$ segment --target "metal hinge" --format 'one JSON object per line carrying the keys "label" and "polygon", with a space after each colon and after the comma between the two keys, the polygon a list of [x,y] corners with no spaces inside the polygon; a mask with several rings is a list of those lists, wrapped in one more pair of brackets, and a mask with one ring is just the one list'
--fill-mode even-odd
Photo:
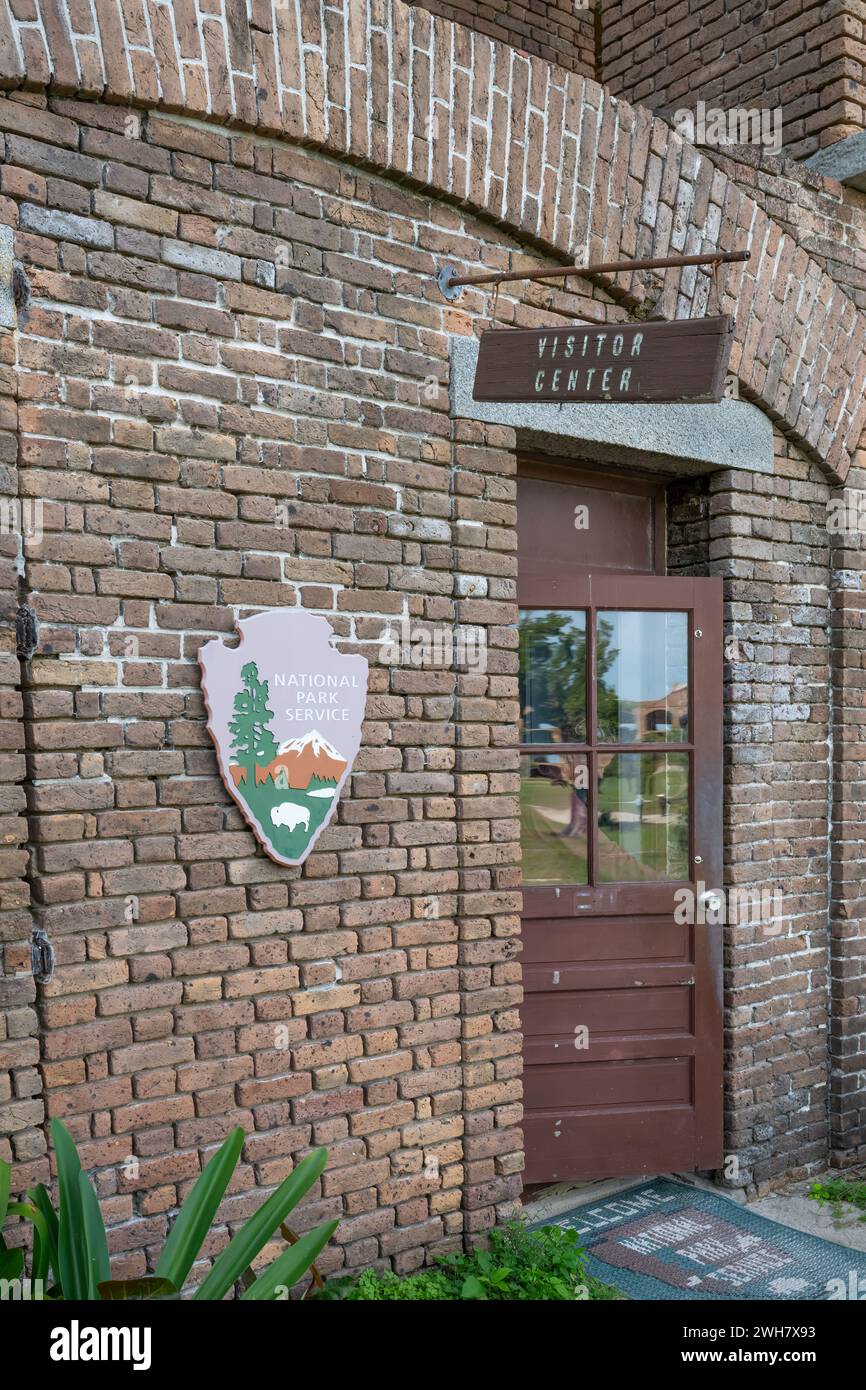
{"label": "metal hinge", "polygon": [[39,640],[38,627],[38,622],[35,612],[22,603],[17,610],[16,621],[16,631],[17,653],[20,658],[29,661],[32,657],[38,645]]}
{"label": "metal hinge", "polygon": [[33,977],[37,983],[46,983],[51,980],[54,972],[55,952],[44,928],[38,927],[33,929],[31,941],[31,960]]}

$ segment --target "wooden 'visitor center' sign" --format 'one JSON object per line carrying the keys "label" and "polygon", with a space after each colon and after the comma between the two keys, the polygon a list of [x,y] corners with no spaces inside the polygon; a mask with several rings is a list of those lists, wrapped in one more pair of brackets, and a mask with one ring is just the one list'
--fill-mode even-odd
{"label": "wooden 'visitor center' sign", "polygon": [[492,329],[481,334],[473,394],[475,401],[541,402],[698,403],[721,401],[733,334],[733,321],[729,315],[702,319],[600,326],[570,325],[528,329]]}

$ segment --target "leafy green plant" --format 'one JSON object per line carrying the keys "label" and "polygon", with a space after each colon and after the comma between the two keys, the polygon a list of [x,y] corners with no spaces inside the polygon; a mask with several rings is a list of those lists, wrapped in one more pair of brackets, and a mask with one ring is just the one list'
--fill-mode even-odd
{"label": "leafy green plant", "polygon": [[569,1301],[619,1298],[618,1291],[586,1274],[584,1254],[575,1232],[552,1226],[530,1231],[518,1221],[490,1233],[489,1249],[439,1257],[435,1268],[402,1278],[389,1271],[369,1269],[358,1276],[330,1279],[318,1297],[351,1301],[468,1300],[488,1301],[539,1300]]}
{"label": "leafy green plant", "polygon": [[[205,1166],[183,1204],[165,1244],[154,1275],[126,1281],[111,1280],[106,1234],[94,1186],[82,1169],[76,1147],[64,1124],[54,1119],[51,1127],[58,1172],[59,1206],[56,1213],[44,1184],[28,1192],[29,1202],[7,1204],[11,1174],[10,1166],[0,1160],[0,1225],[7,1213],[28,1218],[35,1228],[31,1279],[54,1277],[48,1297],[81,1300],[107,1300],[179,1297],[222,1201],[239,1158],[244,1139],[244,1130],[236,1127]],[[339,1223],[327,1222],[298,1238],[281,1223],[318,1179],[327,1161],[327,1151],[319,1148],[302,1161],[230,1240],[192,1296],[196,1300],[221,1300],[236,1281],[243,1281],[242,1298],[255,1302],[281,1297],[310,1268]],[[250,1265],[279,1227],[290,1246],[257,1276]],[[23,1274],[24,1254],[0,1244],[0,1276],[17,1279]]]}
{"label": "leafy green plant", "polygon": [[866,1181],[855,1178],[840,1178],[814,1182],[809,1191],[809,1197],[818,1201],[821,1205],[830,1204],[834,1215],[837,1219],[844,1214],[846,1206],[853,1206],[862,1212],[857,1221],[866,1222]]}
{"label": "leafy green plant", "polygon": [[434,1301],[453,1300],[456,1296],[450,1279],[441,1271],[429,1270],[403,1278],[389,1271],[368,1269],[356,1277],[345,1277],[329,1280],[316,1299],[352,1301]]}
{"label": "leafy green plant", "polygon": [[522,1223],[512,1222],[503,1228],[491,1230],[489,1249],[444,1257],[442,1264],[451,1271],[459,1287],[459,1298],[475,1300],[572,1300],[587,1296],[584,1256],[575,1231],[552,1226],[530,1231]]}
{"label": "leafy green plant", "polygon": [[[0,1159],[0,1229],[4,1225],[8,1216],[17,1215],[30,1220],[34,1227],[34,1238],[32,1268],[32,1279],[44,1282],[48,1273],[52,1250],[56,1259],[56,1217],[52,1222],[53,1210],[46,1213],[39,1190],[29,1193],[32,1202],[9,1202],[11,1179],[11,1166]],[[8,1246],[0,1234],[0,1279],[11,1281],[23,1279],[25,1270],[24,1251],[20,1248]]]}

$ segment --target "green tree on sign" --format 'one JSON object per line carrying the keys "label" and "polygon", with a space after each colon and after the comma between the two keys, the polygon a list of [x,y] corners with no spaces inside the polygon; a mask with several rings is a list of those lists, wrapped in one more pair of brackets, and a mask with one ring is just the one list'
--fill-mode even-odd
{"label": "green tree on sign", "polygon": [[234,696],[234,717],[229,725],[232,741],[231,748],[237,762],[249,772],[257,766],[267,766],[277,754],[278,746],[268,726],[274,714],[268,707],[269,694],[267,681],[260,680],[256,662],[250,662],[243,667],[241,672],[244,688]]}

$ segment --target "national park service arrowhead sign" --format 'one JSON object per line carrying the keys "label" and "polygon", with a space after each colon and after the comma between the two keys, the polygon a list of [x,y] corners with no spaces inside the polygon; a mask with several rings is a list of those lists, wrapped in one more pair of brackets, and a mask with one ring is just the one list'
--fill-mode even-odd
{"label": "national park service arrowhead sign", "polygon": [[360,747],[369,666],[363,656],[342,654],[331,645],[333,631],[326,619],[298,609],[268,611],[236,622],[241,644],[231,649],[220,640],[209,641],[199,651],[203,691],[208,712],[208,729],[216,749],[222,780],[270,858],[285,865],[301,864],[334,814],[336,803]]}

